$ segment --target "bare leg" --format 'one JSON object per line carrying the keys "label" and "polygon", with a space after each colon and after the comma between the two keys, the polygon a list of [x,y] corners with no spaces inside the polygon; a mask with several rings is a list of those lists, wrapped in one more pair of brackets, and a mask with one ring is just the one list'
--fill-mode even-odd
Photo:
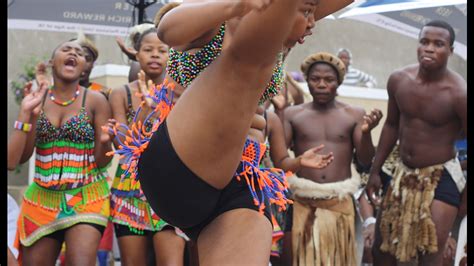
{"label": "bare leg", "polygon": [[269,262],[272,238],[272,226],[269,220],[263,215],[253,210],[247,209],[235,209],[224,213],[219,216],[202,231],[198,239],[199,265],[263,265],[267,266]]}
{"label": "bare leg", "polygon": [[66,264],[69,266],[88,266],[96,266],[96,257],[101,237],[100,233],[97,229],[90,225],[86,224],[79,224],[67,229],[65,234],[66,250]]}
{"label": "bare leg", "polygon": [[374,244],[373,242],[372,250],[373,264],[379,266],[377,265],[386,266],[396,266],[397,264],[396,258],[394,256],[387,252],[383,252],[379,249],[382,243],[382,239],[380,231],[380,223],[381,215],[383,211],[381,209],[378,213],[377,217],[377,221],[375,227]]}
{"label": "bare leg", "polygon": [[22,265],[26,266],[33,265],[55,265],[57,259],[59,255],[61,248],[61,243],[54,239],[46,237],[43,237],[31,246],[27,247],[22,246]]}
{"label": "bare leg", "polygon": [[122,236],[118,238],[119,250],[120,250],[121,264],[125,266],[138,265],[146,265],[147,237],[145,236],[128,235],[126,236]]}
{"label": "bare leg", "polygon": [[[270,79],[272,70],[276,61],[276,57],[289,33],[296,15],[296,7],[300,0],[277,0],[261,13],[253,12],[243,17],[228,48],[224,49],[219,57],[193,81],[180,98],[176,105],[167,118],[167,124],[172,144],[177,153],[186,166],[207,183],[219,189],[225,187],[231,179],[239,163],[247,134],[259,100],[267,83]],[[213,164],[220,167],[208,167]]]}
{"label": "bare leg", "polygon": [[433,200],[431,208],[432,219],[435,225],[436,229],[438,244],[438,252],[432,254],[428,254],[420,257],[421,265],[426,266],[441,266],[443,261],[443,253],[446,241],[456,218],[458,209],[455,207],[438,200]]}
{"label": "bare leg", "polygon": [[181,237],[176,234],[173,227],[172,231],[168,229],[156,233],[153,237],[153,243],[155,252],[156,264],[158,266],[182,266],[184,263],[184,257],[185,240]]}

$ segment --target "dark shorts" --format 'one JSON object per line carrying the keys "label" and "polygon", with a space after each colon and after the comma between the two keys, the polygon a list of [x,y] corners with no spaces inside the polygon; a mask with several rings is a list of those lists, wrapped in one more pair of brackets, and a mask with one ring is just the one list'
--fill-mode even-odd
{"label": "dark shorts", "polygon": [[[444,169],[441,176],[437,186],[435,190],[434,199],[438,200],[453,206],[459,207],[461,203],[461,194],[458,189],[454,181],[448,171]],[[390,183],[392,177],[385,173],[386,172],[381,171],[381,177],[383,185],[383,195],[385,195]]]}
{"label": "dark shorts", "polygon": [[454,181],[448,171],[444,169],[437,186],[435,190],[434,199],[438,200],[453,206],[457,208],[461,205],[461,194],[458,189]]}
{"label": "dark shorts", "polygon": [[[56,231],[44,237],[51,238],[58,241],[59,243],[63,243],[65,238],[65,233],[70,227],[64,229]],[[106,227],[101,225],[96,224],[92,223],[82,222],[75,225],[83,224],[86,224],[91,226],[98,230],[102,236],[104,232]]]}
{"label": "dark shorts", "polygon": [[[456,184],[449,173],[445,168],[438,182],[438,186],[436,187],[435,192],[434,199],[438,200],[453,206],[457,208],[461,205],[461,195]],[[385,195],[390,184],[392,177],[383,171],[380,171],[380,176],[382,181],[382,185],[383,191],[382,195]]]}
{"label": "dark shorts", "polygon": [[286,225],[284,231],[285,233],[290,232],[292,231],[293,213],[293,206],[291,203],[288,207],[286,214]]}
{"label": "dark shorts", "polygon": [[[142,189],[150,205],[159,217],[182,230],[191,240],[197,240],[201,230],[222,213],[235,209],[241,208],[252,209],[258,212],[258,206],[254,205],[253,199],[245,181],[238,181],[234,177],[224,189],[220,190],[213,187],[194,174],[179,158],[171,143],[165,120],[153,135],[146,150],[141,155],[138,166],[138,174]],[[265,216],[271,221],[271,217],[267,206],[264,211]],[[208,167],[218,167],[213,164]],[[268,201],[264,205],[269,206]]]}
{"label": "dark shorts", "polygon": [[[119,238],[123,236],[152,236],[160,231],[143,230],[143,233],[137,233],[130,229],[130,227],[125,225],[114,223],[114,230],[117,238]],[[166,230],[174,230],[174,227],[170,226],[171,225],[167,225],[161,229],[161,231]]]}

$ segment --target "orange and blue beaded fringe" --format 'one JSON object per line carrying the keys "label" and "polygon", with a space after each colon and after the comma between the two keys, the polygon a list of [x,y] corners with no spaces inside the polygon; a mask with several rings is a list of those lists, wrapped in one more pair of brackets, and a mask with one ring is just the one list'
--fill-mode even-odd
{"label": "orange and blue beaded fringe", "polygon": [[[141,155],[148,145],[153,134],[168,115],[173,106],[172,102],[173,96],[174,84],[169,84],[166,80],[163,84],[152,87],[148,96],[157,106],[147,116],[143,122],[137,120],[141,111],[141,107],[144,103],[139,107],[130,126],[122,123],[118,123],[111,128],[105,128],[108,132],[114,135],[119,143],[119,148],[106,154],[110,156],[118,154],[123,161],[122,168],[124,171],[121,176],[122,181],[129,174],[132,188],[137,187],[137,165]],[[277,168],[259,168],[259,161],[261,158],[261,149],[258,142],[247,139],[243,153],[242,160],[242,170],[234,175],[238,180],[245,179],[254,200],[254,204],[259,207],[261,214],[265,208],[265,198],[271,204],[279,205],[279,211],[286,210],[287,204],[293,202],[285,196],[288,191],[288,185],[284,171]],[[156,113],[158,116],[152,123],[152,128],[147,130],[145,124],[153,118]],[[120,131],[121,128],[124,132]]]}
{"label": "orange and blue beaded fringe", "polygon": [[239,171],[235,175],[238,180],[245,179],[254,201],[254,204],[259,207],[259,212],[262,213],[265,208],[265,200],[267,199],[269,203],[278,206],[278,211],[282,211],[286,210],[288,204],[292,204],[292,200],[287,198],[288,188],[285,171],[277,168],[259,168],[259,161],[263,152],[260,147],[260,143],[254,141],[247,138],[244,149],[244,153],[241,162],[242,166]]}
{"label": "orange and blue beaded fringe", "polygon": [[[154,132],[155,132],[167,116],[173,107],[174,88],[174,84],[169,83],[165,80],[162,84],[153,86],[149,90],[149,95],[144,96],[150,99],[157,106],[148,114],[143,122],[139,121],[138,118],[142,110],[142,106],[147,103],[143,101],[137,111],[130,126],[122,123],[118,123],[111,128],[105,128],[109,133],[115,136],[119,144],[119,148],[106,154],[109,156],[116,154],[123,160],[122,168],[124,171],[121,176],[121,182],[128,175],[130,175],[131,188],[137,188],[137,166],[141,155],[146,149]],[[147,129],[146,124],[151,121],[152,127]]]}

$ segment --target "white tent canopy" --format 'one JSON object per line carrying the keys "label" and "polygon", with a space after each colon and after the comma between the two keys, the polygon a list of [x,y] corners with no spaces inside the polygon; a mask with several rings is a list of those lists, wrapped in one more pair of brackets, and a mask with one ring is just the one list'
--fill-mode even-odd
{"label": "white tent canopy", "polygon": [[364,15],[369,14],[389,12],[410,10],[414,9],[456,5],[466,4],[468,0],[407,0],[396,1],[384,0],[377,1],[360,1],[349,10],[338,16],[338,18],[343,18],[347,17]]}
{"label": "white tent canopy", "polygon": [[417,39],[421,28],[424,24],[434,19],[443,20],[449,23],[454,29],[456,33],[456,40],[454,44],[454,52],[466,61],[467,57],[467,10],[466,6],[467,0],[372,0],[359,1],[353,5],[345,12],[339,15],[338,18],[344,18],[356,20],[368,23]]}

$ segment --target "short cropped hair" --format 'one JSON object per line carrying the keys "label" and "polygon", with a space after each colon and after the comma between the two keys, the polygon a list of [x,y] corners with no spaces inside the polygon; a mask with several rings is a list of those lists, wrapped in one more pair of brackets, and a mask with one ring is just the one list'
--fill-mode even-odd
{"label": "short cropped hair", "polygon": [[448,23],[444,21],[440,20],[434,20],[425,24],[422,28],[429,26],[433,27],[437,27],[445,29],[449,32],[450,36],[450,45],[453,46],[455,38],[455,32],[451,25]]}

